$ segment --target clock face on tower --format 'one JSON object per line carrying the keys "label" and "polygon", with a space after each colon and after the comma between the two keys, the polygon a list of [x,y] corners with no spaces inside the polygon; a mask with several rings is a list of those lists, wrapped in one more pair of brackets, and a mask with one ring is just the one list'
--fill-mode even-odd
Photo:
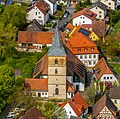
{"label": "clock face on tower", "polygon": [[62,57],[59,61],[61,65],[63,65],[65,61],[64,60]]}

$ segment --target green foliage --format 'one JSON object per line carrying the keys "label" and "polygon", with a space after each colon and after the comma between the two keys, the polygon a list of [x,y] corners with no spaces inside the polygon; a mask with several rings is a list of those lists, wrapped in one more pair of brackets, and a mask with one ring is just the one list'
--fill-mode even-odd
{"label": "green foliage", "polygon": [[26,14],[25,10],[22,9],[21,6],[14,4],[13,5],[9,5],[5,7],[3,12],[2,15],[2,21],[3,21],[5,25],[10,24],[12,24],[12,26],[17,26],[15,27],[19,28],[23,27],[26,23]]}
{"label": "green foliage", "polygon": [[[49,102],[45,102],[47,103],[43,103],[38,107],[41,112],[45,115],[47,119],[57,119],[61,118],[65,119],[66,117],[66,115],[64,109],[63,109],[57,105],[54,105],[56,104]],[[47,111],[46,112],[46,110],[47,110]]]}
{"label": "green foliage", "polygon": [[0,3],[0,15],[1,15],[4,9],[4,5],[1,5]]}
{"label": "green foliage", "polygon": [[75,8],[76,11],[79,11],[80,9],[80,5],[76,5]]}
{"label": "green foliage", "polygon": [[109,13],[110,21],[110,25],[113,26],[120,20],[120,10],[110,10]]}
{"label": "green foliage", "polygon": [[120,19],[114,26],[115,29],[120,29]]}
{"label": "green foliage", "polygon": [[84,96],[85,100],[90,104],[94,104],[95,94],[95,90],[96,92],[94,84],[93,84],[91,85],[90,86],[86,88]]}
{"label": "green foliage", "polygon": [[110,64],[115,71],[119,74],[120,74],[120,64],[116,63],[110,63]]}
{"label": "green foliage", "polygon": [[6,104],[7,102],[6,101],[11,94],[12,94],[13,90],[13,86],[15,82],[14,73],[13,68],[12,68],[7,65],[1,65],[0,68],[0,113],[2,109]]}

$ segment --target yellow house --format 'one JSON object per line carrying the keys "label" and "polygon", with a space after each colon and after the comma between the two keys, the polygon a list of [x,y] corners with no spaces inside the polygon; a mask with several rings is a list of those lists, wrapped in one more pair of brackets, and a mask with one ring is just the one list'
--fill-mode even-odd
{"label": "yellow house", "polygon": [[71,37],[75,35],[79,32],[80,32],[84,35],[90,38],[91,38],[92,41],[98,41],[100,38],[95,34],[96,33],[87,29],[82,26],[76,26],[78,27],[74,26],[74,28],[70,29],[72,30],[68,32],[68,37]]}
{"label": "yellow house", "polygon": [[98,41],[100,39],[92,30],[90,36],[90,37],[92,40],[93,41]]}
{"label": "yellow house", "polygon": [[120,112],[120,86],[115,86],[111,88],[110,91],[109,95],[111,99],[118,109]]}

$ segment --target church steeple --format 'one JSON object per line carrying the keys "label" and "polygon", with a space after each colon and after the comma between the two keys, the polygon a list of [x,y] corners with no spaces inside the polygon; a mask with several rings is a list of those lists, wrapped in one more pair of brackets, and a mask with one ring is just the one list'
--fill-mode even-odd
{"label": "church steeple", "polygon": [[58,24],[56,27],[54,36],[52,40],[52,45],[48,52],[48,56],[66,56],[66,53],[62,43],[62,40],[60,32],[58,28]]}

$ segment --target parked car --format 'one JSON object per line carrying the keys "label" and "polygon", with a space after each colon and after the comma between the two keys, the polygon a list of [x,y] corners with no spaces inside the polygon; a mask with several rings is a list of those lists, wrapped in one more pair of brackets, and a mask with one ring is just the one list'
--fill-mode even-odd
{"label": "parked car", "polygon": [[69,23],[65,21],[63,25],[61,26],[60,30],[63,31],[64,31],[65,26]]}
{"label": "parked car", "polygon": [[67,10],[63,16],[63,18],[64,18],[68,17],[69,13]]}
{"label": "parked car", "polygon": [[18,108],[14,108],[14,110],[12,111],[17,112],[21,110]]}

